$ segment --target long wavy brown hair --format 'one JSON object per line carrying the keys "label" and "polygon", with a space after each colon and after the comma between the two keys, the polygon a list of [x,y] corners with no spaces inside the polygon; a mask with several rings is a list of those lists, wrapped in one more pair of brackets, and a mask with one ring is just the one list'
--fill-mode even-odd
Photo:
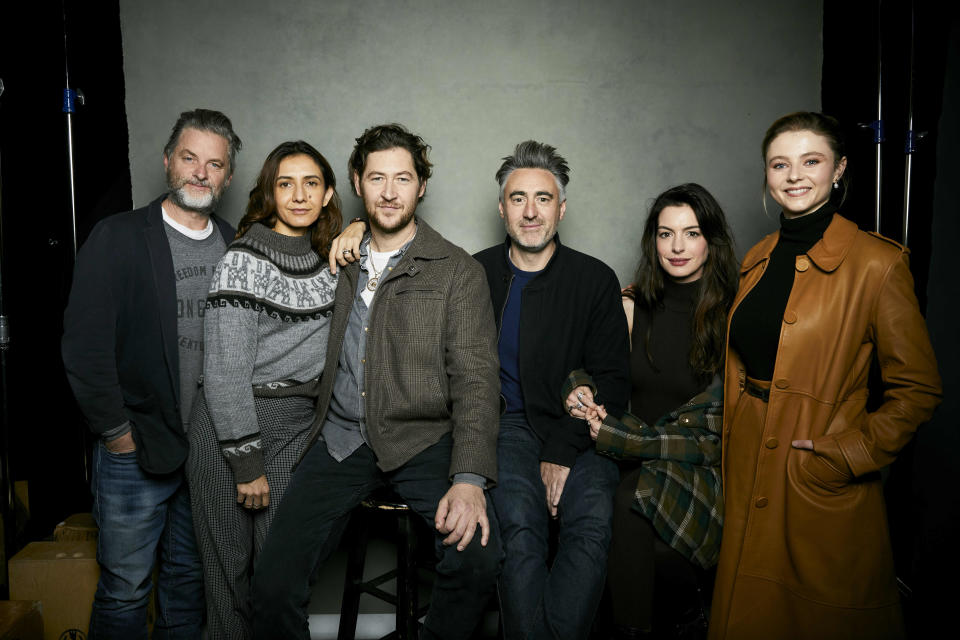
{"label": "long wavy brown hair", "polygon": [[274,186],[282,160],[293,155],[307,155],[320,167],[325,187],[333,187],[333,195],[316,220],[309,228],[311,244],[314,249],[323,259],[327,258],[332,239],[340,233],[342,223],[341,202],[336,190],[336,177],[329,163],[323,155],[307,142],[299,140],[283,142],[268,154],[254,186],[250,193],[245,215],[238,224],[237,238],[243,236],[255,222],[261,222],[270,228],[274,227],[278,219],[277,209],[274,194]]}
{"label": "long wavy brown hair", "polygon": [[[659,263],[656,245],[656,238],[660,213],[665,207],[687,205],[692,209],[708,245],[708,253],[700,283],[698,300],[693,311],[693,338],[688,362],[699,377],[707,381],[722,368],[725,346],[727,313],[732,305],[738,284],[738,266],[731,233],[720,205],[704,187],[694,183],[687,183],[669,189],[658,196],[651,207],[641,240],[641,258],[632,284],[624,290],[624,294],[643,310],[652,314],[663,302],[666,275]],[[656,368],[649,348],[651,323],[649,322],[645,343],[646,355],[652,366]]]}

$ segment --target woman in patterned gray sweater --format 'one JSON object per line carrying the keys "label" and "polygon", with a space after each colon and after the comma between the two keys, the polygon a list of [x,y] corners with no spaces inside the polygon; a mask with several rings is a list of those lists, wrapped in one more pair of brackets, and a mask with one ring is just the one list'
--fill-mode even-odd
{"label": "woman in patterned gray sweater", "polygon": [[312,423],[316,391],[324,363],[337,278],[326,267],[328,247],[341,226],[340,200],[335,190],[335,175],[326,159],[306,141],[284,142],[268,155],[253,189],[236,238],[216,267],[206,303],[204,373],[189,432],[190,450],[187,466],[194,522],[204,566],[208,637],[235,640],[251,636],[248,596],[252,568]]}

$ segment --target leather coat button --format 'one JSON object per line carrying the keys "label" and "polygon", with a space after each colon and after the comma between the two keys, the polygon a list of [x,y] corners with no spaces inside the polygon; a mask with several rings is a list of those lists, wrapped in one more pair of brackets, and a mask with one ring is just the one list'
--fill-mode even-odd
{"label": "leather coat button", "polygon": [[804,272],[808,269],[810,265],[809,260],[805,257],[797,258],[795,265],[797,271]]}
{"label": "leather coat button", "polygon": [[783,318],[787,324],[794,324],[797,320],[797,314],[793,311],[786,311]]}
{"label": "leather coat button", "polygon": [[768,499],[765,497],[758,497],[755,502],[756,507],[759,508],[764,508],[768,503]]}
{"label": "leather coat button", "polygon": [[789,387],[789,381],[786,379],[781,378],[781,379],[776,380],[775,385],[778,389],[785,389]]}
{"label": "leather coat button", "polygon": [[778,438],[772,437],[766,440],[764,444],[768,449],[774,449],[778,447],[779,443]]}

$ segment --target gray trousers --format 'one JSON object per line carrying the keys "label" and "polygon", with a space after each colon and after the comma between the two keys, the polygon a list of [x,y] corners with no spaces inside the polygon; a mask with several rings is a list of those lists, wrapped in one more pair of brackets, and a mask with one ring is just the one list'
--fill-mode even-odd
{"label": "gray trousers", "polygon": [[206,637],[212,640],[244,640],[252,637],[249,595],[253,567],[290,479],[292,468],[304,447],[314,415],[314,399],[305,397],[254,398],[270,494],[270,505],[267,509],[253,510],[245,508],[236,502],[236,485],[231,468],[223,455],[202,392],[194,406],[189,432],[190,450],[186,466],[194,525],[203,566],[207,610]]}

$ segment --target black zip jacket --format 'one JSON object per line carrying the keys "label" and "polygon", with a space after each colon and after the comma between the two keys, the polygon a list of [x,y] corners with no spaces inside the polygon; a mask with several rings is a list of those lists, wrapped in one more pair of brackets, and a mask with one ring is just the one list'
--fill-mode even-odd
{"label": "black zip jacket", "polygon": [[[543,443],[540,460],[572,468],[578,454],[593,446],[586,423],[567,414],[559,393],[568,374],[575,369],[585,369],[594,379],[599,390],[597,399],[612,415],[622,415],[627,409],[630,392],[628,331],[617,278],[613,270],[597,259],[564,246],[556,235],[556,251],[543,271],[527,284],[523,291],[519,341],[519,370],[526,418]],[[474,254],[486,273],[499,334],[503,311],[514,276],[508,263],[509,236],[504,243]]]}

